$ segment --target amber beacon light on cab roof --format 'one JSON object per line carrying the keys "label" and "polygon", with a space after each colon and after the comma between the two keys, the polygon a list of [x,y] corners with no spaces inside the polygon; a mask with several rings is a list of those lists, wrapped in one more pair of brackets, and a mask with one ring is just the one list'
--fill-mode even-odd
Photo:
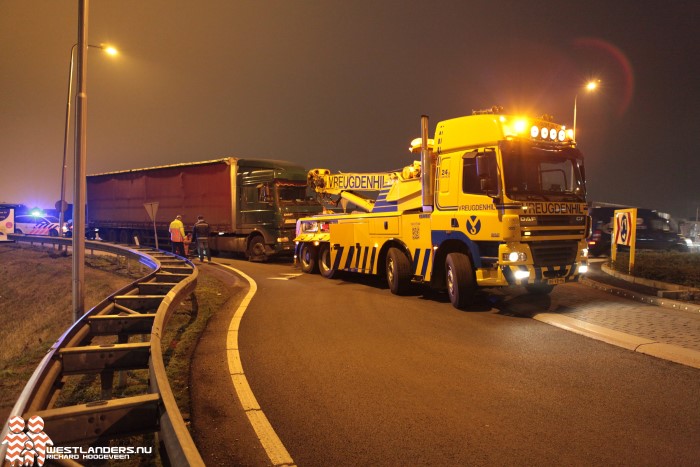
{"label": "amber beacon light on cab roof", "polygon": [[319,272],[329,279],[340,271],[384,276],[393,294],[405,294],[415,283],[426,283],[436,289],[446,290],[452,304],[458,308],[468,307],[478,289],[484,287],[524,286],[530,293],[547,294],[558,284],[577,280],[588,268],[586,238],[590,229],[590,219],[587,215],[583,156],[577,148],[571,131],[553,122],[551,117],[527,118],[505,115],[502,108],[495,107],[472,115],[438,122],[433,139],[428,139],[428,116],[421,117],[421,137],[413,141],[410,150],[421,158],[399,171],[380,173],[332,173],[327,169],[312,169],[307,176],[309,185],[325,203],[342,204],[344,211],[298,219],[296,239],[298,259],[304,272]]}

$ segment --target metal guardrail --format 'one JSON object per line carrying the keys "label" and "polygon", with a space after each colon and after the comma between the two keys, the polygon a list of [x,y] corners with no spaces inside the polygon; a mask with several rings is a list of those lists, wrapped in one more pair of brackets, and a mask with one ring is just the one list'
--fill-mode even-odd
{"label": "metal guardrail", "polygon": [[[85,249],[110,253],[138,261],[152,271],[111,295],[87,312],[56,341],[36,369],[13,407],[10,417],[19,416],[27,420],[32,416],[42,416],[54,446],[72,446],[103,441],[146,433],[156,433],[162,448],[161,453],[170,465],[196,466],[204,464],[181,415],[168,381],[162,354],[162,337],[168,322],[180,301],[193,293],[196,287],[198,272],[193,263],[180,257],[155,249],[132,249],[117,245],[87,240]],[[55,406],[68,376],[100,374],[101,400],[63,407]],[[145,394],[119,398],[111,398],[115,373],[134,369],[149,369],[149,388]],[[71,246],[71,239],[9,234],[10,239],[31,244]],[[117,344],[92,345],[93,337],[115,336]],[[129,342],[129,336],[150,335],[150,342]],[[5,461],[7,444],[0,445],[0,461]],[[73,460],[60,460],[62,465],[79,465]],[[4,439],[9,431],[5,423],[0,439]]]}

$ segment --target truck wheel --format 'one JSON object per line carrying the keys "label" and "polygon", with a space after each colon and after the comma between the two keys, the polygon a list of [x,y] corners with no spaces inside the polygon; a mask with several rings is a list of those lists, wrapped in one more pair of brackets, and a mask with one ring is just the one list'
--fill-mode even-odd
{"label": "truck wheel", "polygon": [[301,246],[299,255],[301,267],[302,272],[309,273],[314,273],[318,271],[318,264],[317,259],[318,249],[309,243],[303,243]]}
{"label": "truck wheel", "polygon": [[52,229],[51,231],[50,229],[49,236],[52,237],[58,237],[58,231],[56,229]]}
{"label": "truck wheel", "polygon": [[541,284],[536,284],[526,285],[525,287],[528,293],[535,295],[546,295],[552,292],[554,285],[545,284],[539,283]]}
{"label": "truck wheel", "polygon": [[476,289],[476,283],[472,266],[469,257],[462,253],[451,253],[447,255],[445,269],[446,274],[445,276],[448,295],[452,304],[455,308],[462,309],[466,307],[473,299]]}
{"label": "truck wheel", "polygon": [[254,235],[249,242],[247,253],[249,261],[266,261],[264,238],[260,235]]}
{"label": "truck wheel", "polygon": [[330,247],[329,243],[321,243],[321,244],[318,250],[318,263],[320,274],[325,278],[330,279],[334,277],[337,271],[332,268],[331,261]]}
{"label": "truck wheel", "polygon": [[407,293],[410,287],[411,275],[411,264],[408,257],[400,249],[391,247],[388,252],[386,262],[386,272],[387,282],[392,293],[396,295],[403,295]]}

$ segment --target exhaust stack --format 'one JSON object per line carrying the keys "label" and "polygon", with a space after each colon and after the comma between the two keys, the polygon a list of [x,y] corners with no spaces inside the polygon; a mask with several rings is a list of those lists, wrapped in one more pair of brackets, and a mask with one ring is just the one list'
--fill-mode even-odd
{"label": "exhaust stack", "polygon": [[432,154],[428,144],[428,116],[424,115],[421,118],[421,170],[422,198],[423,212],[432,212],[434,200],[435,174],[435,166]]}

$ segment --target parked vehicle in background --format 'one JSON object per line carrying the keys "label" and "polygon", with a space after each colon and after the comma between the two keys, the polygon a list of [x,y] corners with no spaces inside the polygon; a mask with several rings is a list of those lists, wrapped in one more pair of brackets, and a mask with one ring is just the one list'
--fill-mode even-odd
{"label": "parked vehicle in background", "polygon": [[15,233],[21,234],[58,236],[59,230],[59,219],[53,216],[39,216],[31,214],[23,214],[15,217]]}
{"label": "parked vehicle in background", "polygon": [[[661,250],[686,252],[690,250],[688,240],[679,234],[677,223],[667,214],[644,208],[637,208],[637,214],[636,241],[635,245],[636,249]],[[592,219],[592,233],[588,240],[589,254],[593,256],[609,255],[611,250],[611,237],[613,225],[614,210],[623,209],[627,207],[606,207],[589,207],[589,214]]]}
{"label": "parked vehicle in background", "polygon": [[10,206],[6,206],[0,203],[0,242],[10,241],[7,236],[8,233],[14,233],[14,223],[15,211],[14,207]]}

